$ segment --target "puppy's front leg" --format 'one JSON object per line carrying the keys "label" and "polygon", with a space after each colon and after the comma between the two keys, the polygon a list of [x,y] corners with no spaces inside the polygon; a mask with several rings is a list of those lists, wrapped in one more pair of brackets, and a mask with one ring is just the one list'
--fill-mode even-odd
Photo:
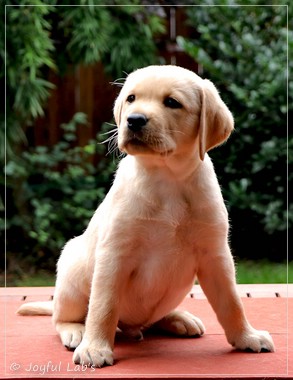
{"label": "puppy's front leg", "polygon": [[114,269],[110,262],[108,264],[101,262],[103,260],[97,260],[95,266],[91,290],[88,313],[85,326],[85,332],[82,340],[80,344],[76,349],[73,356],[73,361],[77,364],[81,364],[96,367],[100,367],[113,364],[113,351],[115,334],[119,316],[119,294],[119,271],[118,264]]}
{"label": "puppy's front leg", "polygon": [[211,256],[207,253],[202,260],[198,274],[198,278],[201,286],[207,297],[225,331],[228,342],[237,349],[245,350],[249,349],[255,352],[267,351],[274,352],[274,346],[273,340],[267,331],[260,331],[253,328],[249,323],[246,318],[241,300],[237,293],[235,277],[235,272],[233,260],[227,245],[220,254]]}

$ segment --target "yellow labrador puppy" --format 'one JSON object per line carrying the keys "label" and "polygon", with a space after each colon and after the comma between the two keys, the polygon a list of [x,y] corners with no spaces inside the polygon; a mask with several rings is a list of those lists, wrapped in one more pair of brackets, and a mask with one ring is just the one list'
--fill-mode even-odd
{"label": "yellow labrador puppy", "polygon": [[53,313],[53,321],[64,345],[70,349],[74,349],[73,362],[96,367],[113,364],[113,350],[116,327],[141,340],[143,330],[153,325],[175,334],[198,337],[204,333],[204,326],[198,318],[187,312],[175,311],[176,306],[183,300],[197,278],[225,331],[228,342],[238,349],[256,351],[274,351],[274,344],[268,332],[255,330],[246,319],[242,304],[236,290],[234,266],[228,243],[228,216],[211,160],[206,152],[224,142],[233,130],[233,118],[213,84],[190,71],[176,66],[151,66],[138,70],[129,75],[115,103],[114,114],[118,129],[118,148],[128,155],[121,160],[114,182],[103,203],[99,206],[84,233],[68,242],[65,246],[58,263],[58,271],[53,305],[40,303],[22,305],[19,314]]}

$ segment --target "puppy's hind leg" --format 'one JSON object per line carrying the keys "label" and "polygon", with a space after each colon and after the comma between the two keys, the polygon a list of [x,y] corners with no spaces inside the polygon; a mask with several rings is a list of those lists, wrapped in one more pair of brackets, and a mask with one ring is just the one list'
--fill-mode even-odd
{"label": "puppy's hind leg", "polygon": [[166,316],[160,320],[152,326],[156,329],[162,330],[169,333],[180,336],[191,337],[196,337],[201,336],[205,333],[205,328],[201,320],[190,313],[186,311],[180,311],[176,310],[171,312]]}
{"label": "puppy's hind leg", "polygon": [[71,350],[75,349],[81,342],[85,329],[84,324],[87,313],[90,288],[88,278],[90,274],[86,265],[84,258],[87,247],[84,240],[84,236],[82,235],[71,240],[65,245],[57,265],[57,274],[56,287],[54,297],[53,319],[56,329],[60,336],[62,342],[65,347]]}
{"label": "puppy's hind leg", "polygon": [[74,350],[80,343],[83,337],[85,328],[84,323],[87,311],[88,301],[84,298],[72,298],[61,296],[55,298],[53,319],[56,329],[60,336],[63,345],[69,350]]}
{"label": "puppy's hind leg", "polygon": [[83,337],[85,328],[84,324],[79,323],[75,323],[57,322],[55,327],[60,336],[63,345],[69,350],[74,350],[80,343]]}

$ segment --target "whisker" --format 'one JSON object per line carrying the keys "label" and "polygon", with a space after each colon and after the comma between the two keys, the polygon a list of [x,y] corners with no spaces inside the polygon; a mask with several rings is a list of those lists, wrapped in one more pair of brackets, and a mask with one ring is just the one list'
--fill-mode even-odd
{"label": "whisker", "polygon": [[[118,133],[117,128],[117,127],[113,129],[106,132],[100,133],[100,136],[108,135],[109,134],[117,131]],[[113,125],[114,127],[114,124]]]}
{"label": "whisker", "polygon": [[118,135],[118,131],[116,132],[112,135],[110,136],[106,139],[100,142],[102,144],[106,143],[110,143],[111,141],[115,140]]}
{"label": "whisker", "polygon": [[110,135],[105,139],[97,143],[100,144],[108,144],[108,148],[107,151],[106,156],[111,154],[118,150],[118,129],[116,125],[108,123],[110,125],[115,126],[115,128],[105,132],[101,133],[100,132],[100,136],[105,136]]}
{"label": "whisker", "polygon": [[116,155],[118,151],[118,147],[117,138],[116,138],[109,143],[108,151],[107,155],[110,154],[114,153],[115,151]]}
{"label": "whisker", "polygon": [[[109,83],[112,85],[115,85],[119,87],[122,87],[124,84],[126,80],[126,78],[117,78],[117,79]],[[120,81],[122,82],[119,82]]]}
{"label": "whisker", "polygon": [[117,127],[117,124],[115,123],[106,122],[105,124],[109,126],[112,126]]}
{"label": "whisker", "polygon": [[126,153],[124,152],[119,152],[121,153],[117,156],[120,160],[121,159],[126,156]]}
{"label": "whisker", "polygon": [[[114,83],[121,80],[121,81],[125,81],[127,79],[124,77],[120,77],[122,78],[118,78],[114,80]],[[127,77],[128,75],[128,74],[124,72],[126,75]]]}
{"label": "whisker", "polygon": [[115,147],[111,148],[111,150],[109,150],[106,154],[106,156],[108,156],[114,153],[115,153],[114,156],[114,157],[118,155],[116,154],[117,150],[116,147],[117,149],[116,145]]}
{"label": "whisker", "polygon": [[105,140],[104,140],[98,144],[104,144],[109,143],[109,145],[114,141],[115,143],[116,137],[117,136],[112,136],[110,137]]}
{"label": "whisker", "polygon": [[116,82],[118,83],[112,82],[109,83],[112,85],[114,85],[118,87],[123,87],[124,83],[120,83]]}

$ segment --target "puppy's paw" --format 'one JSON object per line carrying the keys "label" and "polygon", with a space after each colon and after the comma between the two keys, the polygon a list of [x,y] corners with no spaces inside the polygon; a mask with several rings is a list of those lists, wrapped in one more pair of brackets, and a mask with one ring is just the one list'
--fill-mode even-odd
{"label": "puppy's paw", "polygon": [[56,325],[56,329],[58,332],[60,336],[63,345],[69,350],[74,350],[81,342],[84,334],[85,328],[86,327],[82,324],[78,323],[57,323]]}
{"label": "puppy's paw", "polygon": [[235,339],[230,341],[230,342],[236,349],[253,351],[254,352],[274,352],[275,350],[273,341],[271,335],[266,331],[261,331],[251,328],[248,329],[241,334]]}
{"label": "puppy's paw", "polygon": [[85,366],[99,368],[106,365],[113,365],[113,353],[111,348],[105,344],[101,345],[99,341],[89,341],[86,339],[84,337],[81,343],[75,350],[73,357],[73,363],[78,364],[87,365]]}
{"label": "puppy's paw", "polygon": [[201,320],[190,313],[186,311],[173,311],[165,317],[155,324],[155,327],[179,336],[189,336],[187,337],[196,336],[201,336],[205,333],[205,328]]}

